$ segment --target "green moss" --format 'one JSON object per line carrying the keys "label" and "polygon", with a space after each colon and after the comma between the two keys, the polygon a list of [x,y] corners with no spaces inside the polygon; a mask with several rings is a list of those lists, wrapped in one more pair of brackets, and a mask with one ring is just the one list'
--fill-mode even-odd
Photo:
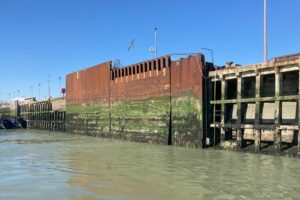
{"label": "green moss", "polygon": [[139,100],[135,100],[115,101],[110,103],[110,108],[108,104],[81,104],[67,105],[67,130],[78,133],[82,133],[90,135],[95,135],[130,140],[163,144],[167,144],[168,142],[170,122],[170,109],[172,109],[172,132],[174,144],[184,146],[199,147],[201,129],[202,125],[202,106],[200,98],[189,94],[184,95],[172,98],[170,103],[170,96],[164,96]]}
{"label": "green moss", "polygon": [[172,98],[172,130],[173,144],[175,145],[193,147],[200,147],[202,120],[202,104],[200,98],[192,95],[186,95]]}

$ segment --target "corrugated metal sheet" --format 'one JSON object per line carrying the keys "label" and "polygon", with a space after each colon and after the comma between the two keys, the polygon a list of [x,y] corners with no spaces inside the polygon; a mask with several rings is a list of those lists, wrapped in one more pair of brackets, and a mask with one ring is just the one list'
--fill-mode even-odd
{"label": "corrugated metal sheet", "polygon": [[66,97],[67,103],[79,103],[86,102],[84,103],[93,102],[104,101],[108,101],[109,97],[109,93],[110,75],[111,62],[107,62],[102,64],[101,64],[67,75],[67,79],[66,84],[67,85],[66,92]]}
{"label": "corrugated metal sheet", "polygon": [[[162,57],[132,65],[119,69],[111,69],[111,62],[105,63],[67,75],[67,128],[73,132],[91,135],[96,135],[144,142],[166,144],[170,143],[171,134],[174,136],[174,145],[197,147],[201,147],[202,117],[202,90],[203,78],[201,74],[204,69],[204,59],[202,55],[190,57],[172,62],[169,56]],[[171,132],[171,123],[173,131]]]}
{"label": "corrugated metal sheet", "polygon": [[202,91],[203,91],[204,79],[202,78],[206,76],[204,61],[204,57],[202,55],[198,55],[172,62],[171,73],[171,91],[172,120],[171,118],[172,126],[172,140],[174,145],[192,147],[201,147],[203,138],[203,112],[204,108],[203,105],[204,97]]}

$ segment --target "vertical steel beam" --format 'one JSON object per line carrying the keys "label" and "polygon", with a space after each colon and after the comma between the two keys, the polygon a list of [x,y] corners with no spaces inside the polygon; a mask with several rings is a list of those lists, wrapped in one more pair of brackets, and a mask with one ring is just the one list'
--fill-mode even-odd
{"label": "vertical steel beam", "polygon": [[281,103],[279,99],[278,98],[280,97],[281,85],[281,75],[279,69],[279,67],[276,68],[275,77],[275,95],[276,99],[275,104],[275,133],[274,137],[275,151],[278,153],[280,153],[281,149],[281,130],[279,129],[281,121]]}
{"label": "vertical steel beam", "polygon": [[268,53],[267,38],[267,0],[264,0],[264,62],[268,62]]}
{"label": "vertical steel beam", "polygon": [[221,78],[221,101],[222,99],[221,108],[221,122],[220,133],[221,147],[222,145],[222,144],[225,140],[225,133],[226,135],[224,124],[225,126],[225,105],[223,101],[225,100],[226,86],[226,82],[223,76]]}
{"label": "vertical steel beam", "polygon": [[[207,125],[207,136],[209,136],[205,139],[207,140],[205,143],[208,145],[214,144],[213,145],[215,148],[216,140],[215,136],[216,128],[216,124],[215,115],[216,109],[215,104],[211,104],[210,101],[212,101],[216,99],[215,96],[215,92],[214,92],[216,81],[211,80],[214,78],[211,78],[207,81],[209,81],[207,85],[208,85],[208,96],[206,104],[208,107],[206,111],[207,115],[206,123]],[[212,132],[209,127],[210,127],[209,123],[213,123],[214,124],[213,133]],[[210,112],[213,111],[213,113]],[[214,95],[214,98],[211,97],[213,97]],[[213,142],[212,140],[213,137]],[[207,141],[209,140],[209,142]]]}
{"label": "vertical steel beam", "polygon": [[261,150],[261,130],[262,129],[258,128],[260,124],[260,116],[261,104],[258,100],[260,97],[261,78],[261,77],[259,72],[257,72],[256,75],[256,83],[255,88],[256,86],[256,92],[255,96],[256,100],[255,113],[255,122],[256,128],[254,129],[255,133],[255,151],[257,152]]}
{"label": "vertical steel beam", "polygon": [[[298,128],[299,126],[298,131],[298,155],[300,155],[300,98],[298,100]],[[300,97],[300,67],[299,68],[299,73],[298,71],[299,75],[299,81],[298,85],[299,83],[298,89],[298,93]]]}
{"label": "vertical steel beam", "polygon": [[241,93],[242,91],[242,79],[240,75],[241,74],[237,74],[237,107],[237,120],[236,122],[238,126],[237,129],[237,150],[241,149],[243,146],[243,131],[241,127],[240,126],[242,122],[242,112],[241,103],[240,101],[242,97]]}

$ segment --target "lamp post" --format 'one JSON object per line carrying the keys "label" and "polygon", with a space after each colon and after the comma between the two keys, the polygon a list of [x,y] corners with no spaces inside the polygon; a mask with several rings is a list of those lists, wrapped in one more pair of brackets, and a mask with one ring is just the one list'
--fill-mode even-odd
{"label": "lamp post", "polygon": [[154,49],[155,47],[155,56],[157,59],[157,27],[155,27],[154,31],[155,29],[154,36],[154,40],[155,44],[153,45],[155,45]]}
{"label": "lamp post", "polygon": [[39,101],[40,99],[40,89],[41,83],[38,83],[38,89]]}
{"label": "lamp post", "polygon": [[268,46],[267,41],[267,0],[264,0],[264,62],[267,62],[268,60],[268,48],[267,44]]}
{"label": "lamp post", "polygon": [[30,88],[31,90],[31,97],[33,97],[33,88],[32,84]]}
{"label": "lamp post", "polygon": [[211,55],[212,64],[214,65],[214,54],[212,49],[206,48],[200,48],[203,50],[210,51]]}
{"label": "lamp post", "polygon": [[59,85],[59,93],[61,89],[61,76],[58,77]]}
{"label": "lamp post", "polygon": [[50,87],[50,75],[48,75],[48,98],[50,98],[51,96],[50,90],[51,92]]}

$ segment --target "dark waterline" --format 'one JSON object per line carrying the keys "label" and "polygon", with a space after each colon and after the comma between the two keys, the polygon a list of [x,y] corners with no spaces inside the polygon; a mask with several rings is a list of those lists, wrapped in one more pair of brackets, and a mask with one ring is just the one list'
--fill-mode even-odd
{"label": "dark waterline", "polygon": [[12,131],[0,130],[0,199],[35,199],[39,200],[56,199],[102,199],[106,200],[133,199],[168,199],[177,200],[188,199],[296,199],[300,197],[300,159],[222,151],[179,148],[175,147],[124,142],[99,138],[41,131],[23,130]]}

